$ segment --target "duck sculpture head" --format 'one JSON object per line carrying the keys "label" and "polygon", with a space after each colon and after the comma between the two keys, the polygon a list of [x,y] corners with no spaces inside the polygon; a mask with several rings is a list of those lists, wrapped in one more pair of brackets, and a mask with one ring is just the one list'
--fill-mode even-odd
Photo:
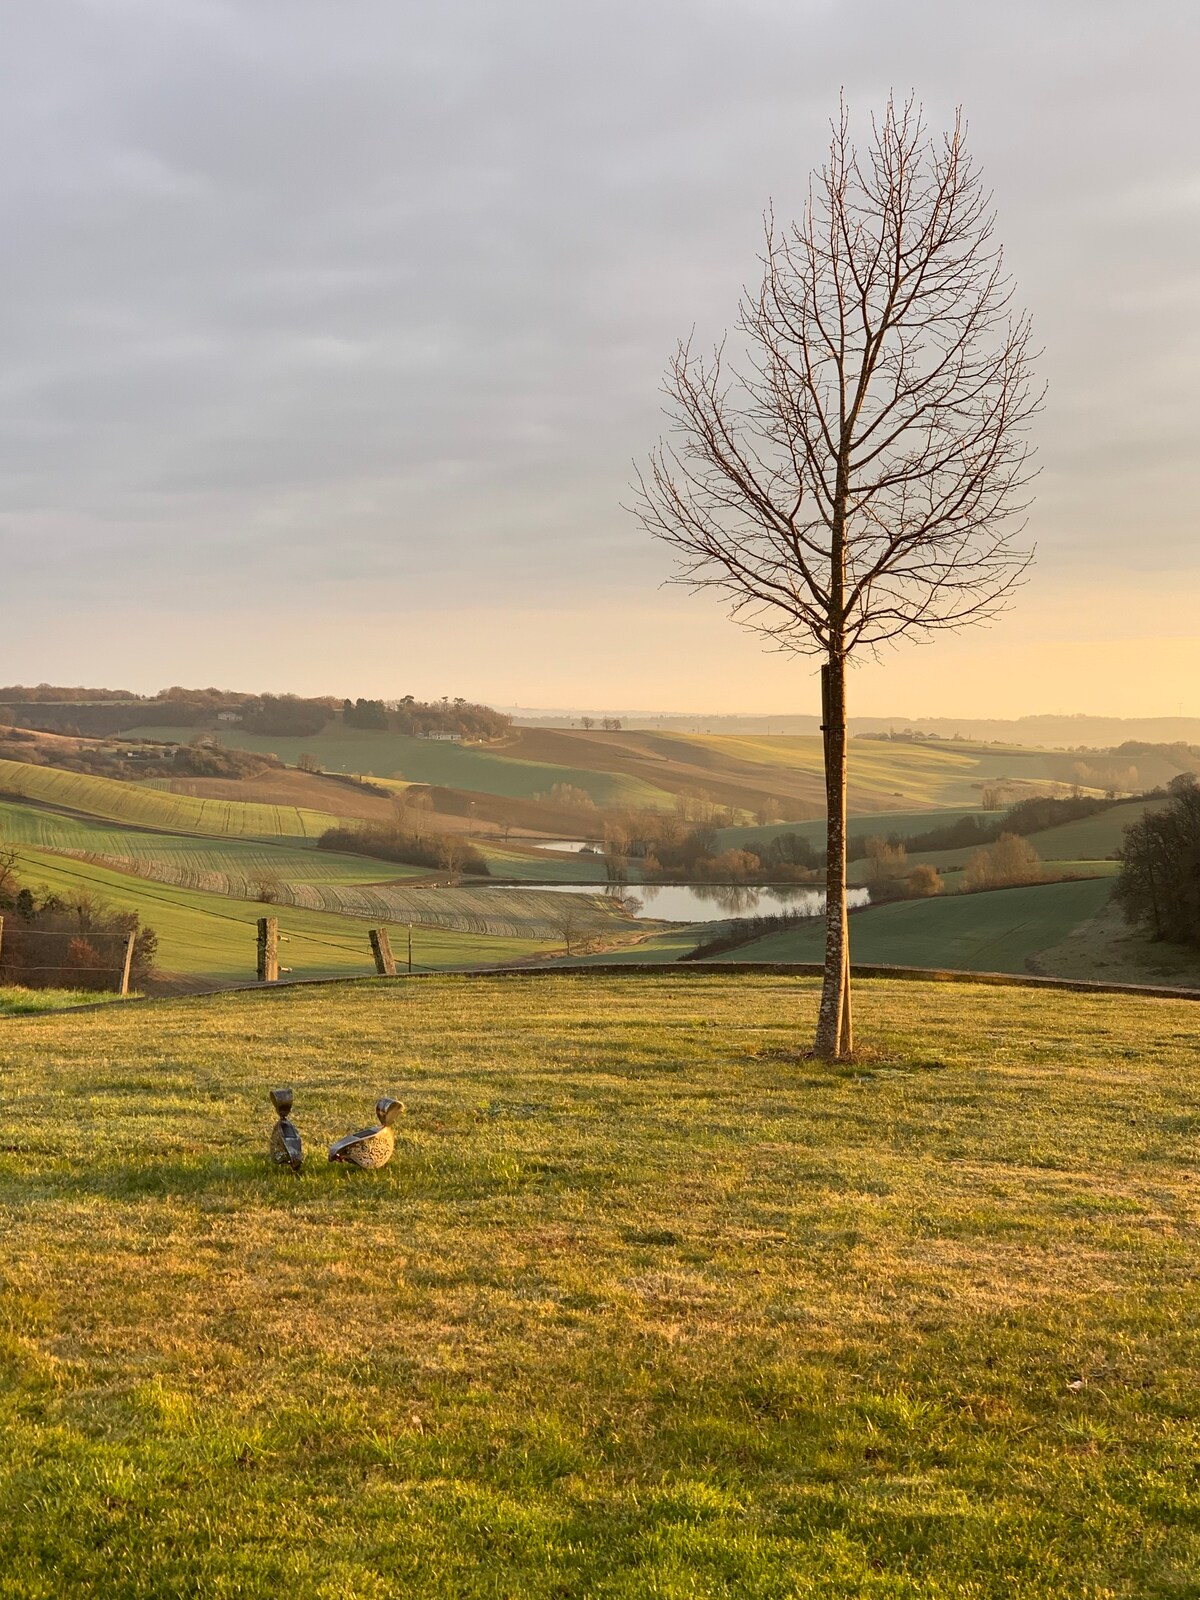
{"label": "duck sculpture head", "polygon": [[269,1097],[278,1115],[278,1120],[272,1131],[269,1146],[271,1157],[277,1164],[289,1167],[293,1173],[299,1174],[303,1159],[302,1141],[299,1131],[290,1119],[293,1102],[293,1091],[290,1087],[271,1090]]}
{"label": "duck sculpture head", "polygon": [[376,1103],[377,1126],[350,1133],[335,1142],[329,1149],[328,1158],[331,1162],[344,1162],[366,1169],[377,1169],[387,1164],[395,1150],[395,1135],[392,1125],[393,1120],[405,1111],[404,1103],[384,1095]]}

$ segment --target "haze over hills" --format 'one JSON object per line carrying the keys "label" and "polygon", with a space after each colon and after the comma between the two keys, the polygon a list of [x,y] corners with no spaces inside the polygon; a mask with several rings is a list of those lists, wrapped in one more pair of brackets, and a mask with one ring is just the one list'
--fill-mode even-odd
{"label": "haze over hills", "polygon": [[[1200,744],[1200,716],[1164,716],[1127,718],[1084,713],[1043,713],[1013,719],[901,715],[849,717],[850,734],[913,732],[939,738],[1003,743],[1050,748],[1108,748],[1128,742]],[[502,707],[519,726],[566,727],[588,715],[598,721],[617,716],[626,728],[721,734],[811,734],[819,731],[820,719],[816,714],[713,714],[702,711],[653,713],[642,710],[581,708],[561,710]]]}

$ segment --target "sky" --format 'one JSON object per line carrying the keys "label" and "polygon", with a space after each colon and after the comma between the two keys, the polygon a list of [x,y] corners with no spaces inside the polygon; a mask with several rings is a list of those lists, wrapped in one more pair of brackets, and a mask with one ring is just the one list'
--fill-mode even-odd
{"label": "sky", "polygon": [[900,648],[854,674],[850,710],[875,715],[1200,714],[1200,120],[1193,115],[1200,9],[1192,0],[1008,0],[492,0],[7,0],[0,82],[0,681],[120,684],[147,693],[172,682],[306,693],[458,695],[512,705],[777,712],[814,710],[812,664],[765,651],[710,598],[670,585],[672,558],[623,511],[633,471],[663,432],[661,376],[677,338],[720,339],[756,269],[763,207],[796,214],[842,91],[859,119],[911,88],[937,128],[964,106],[971,148],[994,194],[1007,261],[1034,321],[1049,398],[1036,428],[1041,473],[1029,528],[1038,560],[1010,615],[989,629]]}

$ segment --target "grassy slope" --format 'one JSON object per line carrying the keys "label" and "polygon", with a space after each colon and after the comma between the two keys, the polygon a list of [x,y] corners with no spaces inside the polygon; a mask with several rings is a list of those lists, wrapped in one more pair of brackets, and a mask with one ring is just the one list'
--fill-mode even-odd
{"label": "grassy slope", "polygon": [[28,799],[117,822],[205,835],[315,837],[336,822],[335,817],[298,807],[241,803],[179,795],[135,783],[0,760],[0,795]]}
{"label": "grassy slope", "polygon": [[199,874],[213,872],[249,877],[258,872],[270,872],[288,880],[306,883],[328,881],[355,883],[427,875],[425,869],[378,861],[362,856],[319,850],[295,839],[257,839],[164,833],[132,828],[85,817],[70,816],[28,804],[0,801],[0,841],[58,852],[76,852],[164,863]]}
{"label": "grassy slope", "polygon": [[[8,1596],[156,1600],[162,1596],[639,1600],[648,1595],[831,1600],[1129,1600],[1194,1594],[1200,1554],[1195,1165],[1194,1006],[1143,1000],[969,989],[863,984],[858,1018],[876,1058],[844,1074],[787,1057],[814,1021],[814,984],[679,976],[372,985],[12,1020],[0,1030],[6,1142],[0,1161],[5,1238],[0,1460],[0,1590]],[[409,1101],[398,1158],[378,1175],[326,1165],[322,1142],[363,1118],[382,1088]],[[266,1087],[292,1081],[311,1160],[301,1181],[268,1168]]]}
{"label": "grassy slope", "polygon": [[[851,923],[852,958],[858,962],[980,971],[1025,972],[1030,957],[1058,942],[1106,903],[1112,887],[1104,878],[881,905],[853,915]],[[809,962],[823,960],[823,927],[816,921],[809,925],[768,936],[729,953],[725,959],[751,961],[791,960]]]}
{"label": "grassy slope", "polygon": [[1039,953],[1038,970],[1057,976],[1195,988],[1200,989],[1200,949],[1151,940],[1144,931],[1129,927],[1116,904],[1109,904],[1072,930],[1059,942]]}
{"label": "grassy slope", "polygon": [[[702,790],[722,803],[753,807],[774,794],[815,815],[822,809],[821,742],[818,736],[772,737],[710,736],[642,731],[608,734],[566,729],[517,729],[503,747],[478,749],[347,728],[337,722],[313,739],[287,739],[253,735],[232,727],[220,735],[230,745],[275,753],[291,763],[305,750],[331,770],[364,772],[510,797],[528,797],[563,781],[584,789],[599,803],[664,804],[683,789]],[[1066,753],[964,743],[912,744],[856,739],[850,745],[849,774],[851,806],[865,813],[908,807],[978,807],[982,783],[1003,777],[1023,783],[1068,782],[1076,757]],[[195,729],[146,728],[134,731],[153,737],[192,738]]]}
{"label": "grassy slope", "polygon": [[[519,734],[511,746],[496,750],[418,739],[398,734],[348,728],[337,722],[312,739],[261,737],[234,727],[221,733],[222,741],[233,747],[272,753],[293,764],[304,751],[312,754],[329,770],[402,777],[409,781],[519,798],[549,791],[555,783],[569,783],[586,790],[598,804],[669,804],[669,797],[643,779],[581,767],[522,758]],[[196,730],[148,728],[134,731],[149,737],[188,739]]]}
{"label": "grassy slope", "polygon": [[[159,936],[158,965],[164,972],[185,974],[210,983],[252,981],[255,973],[257,919],[266,913],[277,915],[288,942],[281,946],[280,960],[298,976],[351,975],[372,969],[365,920],[288,906],[268,907],[259,903],[149,882],[88,863],[31,851],[23,853],[21,877],[27,883],[68,892],[86,888],[116,908],[136,910]],[[414,940],[414,960],[424,968],[512,961],[561,947],[561,939],[487,936],[443,927],[418,927]],[[392,945],[398,958],[405,947],[406,930],[392,925]]]}
{"label": "grassy slope", "polygon": [[1163,802],[1137,800],[1115,806],[1094,816],[1048,829],[1031,837],[1042,858],[1059,860],[1078,859],[1102,860],[1113,856],[1121,846],[1124,829],[1143,815],[1146,810],[1162,806]]}

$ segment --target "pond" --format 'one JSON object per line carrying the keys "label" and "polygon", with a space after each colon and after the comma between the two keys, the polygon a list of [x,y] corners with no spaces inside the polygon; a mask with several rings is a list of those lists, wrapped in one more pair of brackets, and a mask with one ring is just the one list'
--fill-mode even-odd
{"label": "pond", "polygon": [[[624,900],[636,916],[658,920],[689,923],[716,922],[736,916],[761,916],[784,912],[815,917],[824,913],[825,892],[811,887],[792,885],[745,886],[735,885],[675,885],[640,884],[604,886],[603,893]],[[597,892],[602,886],[521,884],[521,892]],[[850,909],[862,908],[870,902],[867,888],[849,889],[847,899]],[[503,893],[503,885],[495,888]]]}

